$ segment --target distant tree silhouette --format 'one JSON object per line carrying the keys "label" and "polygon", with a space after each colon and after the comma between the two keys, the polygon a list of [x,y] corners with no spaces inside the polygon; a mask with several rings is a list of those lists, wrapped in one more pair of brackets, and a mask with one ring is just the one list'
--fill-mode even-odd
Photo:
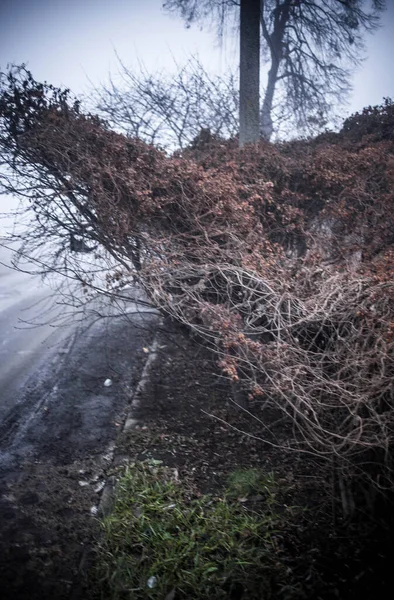
{"label": "distant tree silhouette", "polygon": [[[325,125],[330,117],[334,106],[343,101],[350,90],[350,79],[352,68],[359,64],[364,51],[364,34],[375,30],[379,24],[379,15],[386,5],[383,0],[288,0],[260,0],[261,47],[263,60],[268,66],[260,117],[262,137],[270,141],[275,128],[275,119],[284,120],[294,128],[308,132],[317,130]],[[228,25],[239,24],[240,0],[167,0],[162,4],[166,11],[180,14],[188,26],[195,22],[215,24],[220,37]],[[246,67],[241,57],[241,71]]]}

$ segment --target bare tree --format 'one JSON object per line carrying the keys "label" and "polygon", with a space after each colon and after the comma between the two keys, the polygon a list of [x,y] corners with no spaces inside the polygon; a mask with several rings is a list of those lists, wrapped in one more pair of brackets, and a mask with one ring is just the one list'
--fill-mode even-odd
{"label": "bare tree", "polygon": [[[345,100],[351,88],[350,81],[352,69],[361,62],[364,49],[364,33],[374,31],[378,26],[380,13],[386,4],[383,0],[285,0],[260,0],[260,17],[263,59],[268,66],[268,71],[261,110],[261,136],[268,140],[272,137],[276,119],[280,119],[299,131],[312,132],[324,127],[336,106]],[[163,5],[166,11],[180,14],[188,26],[197,21],[215,23],[219,35],[223,35],[227,25],[236,22],[239,17],[240,2],[235,0],[166,0]]]}
{"label": "bare tree", "polygon": [[210,130],[213,137],[234,137],[238,132],[238,93],[235,77],[230,72],[225,78],[211,77],[197,58],[192,58],[173,75],[162,72],[150,75],[142,65],[139,72],[132,71],[121,60],[118,77],[111,78],[108,84],[95,89],[91,100],[100,114],[118,131],[170,150],[181,149],[188,145],[199,135],[201,130]]}
{"label": "bare tree", "polygon": [[[50,85],[38,83],[22,65],[0,75],[0,194],[8,194],[20,199],[20,206],[13,215],[18,226],[1,243],[18,249],[13,262],[15,268],[48,277],[55,276],[56,284],[66,306],[58,321],[67,320],[67,305],[75,318],[76,310],[83,313],[94,299],[94,312],[108,308],[108,299],[119,306],[133,299],[129,293],[122,293],[128,278],[133,282],[133,275],[140,267],[140,244],[138,234],[124,239],[116,249],[97,228],[97,211],[91,204],[95,175],[89,180],[76,182],[67,167],[77,156],[89,171],[87,150],[89,143],[89,128],[99,126],[108,131],[104,122],[92,115],[81,115],[79,101],[67,90],[60,90]],[[75,131],[75,123],[79,118],[85,125],[85,135]],[[120,282],[117,273],[121,270],[129,275]],[[66,138],[73,139],[73,148],[66,149]],[[57,127],[57,115],[65,119],[61,128]],[[33,139],[37,143],[33,152],[31,144]],[[53,149],[48,153],[47,141]],[[96,175],[100,171],[96,163]],[[145,302],[138,298],[140,305]]]}

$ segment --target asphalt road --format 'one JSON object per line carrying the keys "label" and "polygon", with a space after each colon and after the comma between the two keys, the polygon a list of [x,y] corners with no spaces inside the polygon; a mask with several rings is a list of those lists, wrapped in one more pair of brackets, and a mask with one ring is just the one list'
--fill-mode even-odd
{"label": "asphalt road", "polygon": [[[125,316],[71,323],[65,328],[52,327],[49,317],[62,307],[48,310],[51,291],[30,277],[0,265],[0,594],[2,598],[41,600],[69,598],[78,577],[81,555],[89,537],[92,504],[97,504],[109,465],[108,461],[120,430],[127,417],[130,400],[148,355],[157,325],[157,315],[140,312],[134,314],[132,304]],[[46,323],[38,327],[30,326],[31,321]],[[2,252],[0,260],[10,259]],[[104,384],[109,378],[111,385]]]}

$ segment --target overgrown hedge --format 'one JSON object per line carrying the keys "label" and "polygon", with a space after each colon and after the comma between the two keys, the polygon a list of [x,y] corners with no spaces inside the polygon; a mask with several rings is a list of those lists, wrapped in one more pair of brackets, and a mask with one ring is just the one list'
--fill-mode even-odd
{"label": "overgrown hedge", "polygon": [[[58,249],[52,252],[50,269],[66,269],[70,259],[69,235],[93,242],[116,260],[117,268],[107,274],[108,291],[134,280],[143,286],[154,305],[201,335],[217,354],[220,366],[244,394],[243,408],[262,423],[263,438],[266,410],[279,410],[294,432],[286,445],[314,454],[336,467],[342,482],[368,476],[379,487],[392,487],[394,344],[393,222],[394,146],[392,132],[394,116],[390,101],[347,120],[340,134],[327,134],[314,139],[275,144],[264,143],[238,150],[237,141],[216,139],[205,132],[186,151],[169,156],[154,147],[115,132],[95,116],[84,114],[68,92],[35,82],[30,74],[20,69],[2,77],[0,103],[0,149],[10,176],[2,178],[5,189],[29,198],[28,212],[34,217],[24,240],[26,251],[36,251],[50,240]],[[84,272],[83,262],[74,264],[75,276],[86,286],[94,286],[94,278]]]}

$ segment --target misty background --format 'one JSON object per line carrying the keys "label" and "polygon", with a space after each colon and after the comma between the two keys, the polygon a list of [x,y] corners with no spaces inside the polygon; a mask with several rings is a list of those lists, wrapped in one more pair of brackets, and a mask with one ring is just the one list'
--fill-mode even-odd
{"label": "misty background", "polygon": [[[215,28],[201,28],[197,23],[187,29],[180,17],[165,13],[160,0],[59,0],[2,0],[0,4],[0,70],[6,69],[7,65],[25,63],[35,79],[70,88],[77,95],[89,94],[92,88],[108,81],[109,75],[115,76],[119,68],[119,58],[129,69],[138,71],[142,65],[149,72],[173,72],[186,63],[191,56],[196,56],[209,74],[221,76],[237,69],[239,57],[237,36],[228,35],[217,41]],[[385,96],[394,98],[394,0],[387,0],[387,9],[382,15],[380,28],[375,34],[366,36],[365,60],[353,75],[353,91],[341,115],[344,118],[366,106],[380,104]],[[14,198],[2,196],[0,213],[5,213],[18,205]],[[0,236],[10,225],[10,218],[0,221]]]}

